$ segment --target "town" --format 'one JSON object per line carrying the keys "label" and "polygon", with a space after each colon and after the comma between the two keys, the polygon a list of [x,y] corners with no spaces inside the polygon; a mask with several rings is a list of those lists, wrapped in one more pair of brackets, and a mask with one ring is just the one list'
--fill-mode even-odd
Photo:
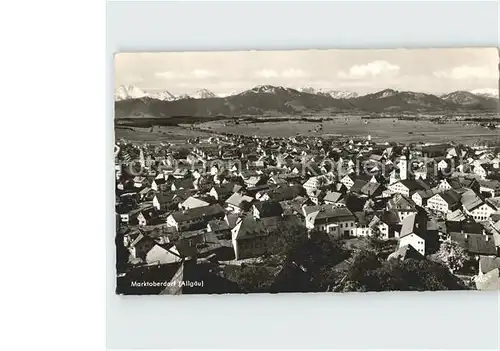
{"label": "town", "polygon": [[[134,144],[119,139],[115,147],[118,294],[160,294],[303,291],[360,291],[381,290],[460,289],[497,290],[499,282],[500,250],[500,147],[441,144],[418,144],[374,143],[369,136],[355,140],[336,141],[315,137],[268,138],[221,135],[203,139],[197,138],[183,145],[164,143],[158,145]],[[424,281],[432,273],[444,280],[433,288],[410,281],[370,285],[371,271],[390,269],[388,276],[394,275],[394,270],[411,268],[384,265],[397,261],[400,265],[408,261],[417,262],[416,271],[422,266]],[[163,287],[139,290],[129,283],[136,279],[164,281]],[[204,281],[202,290],[171,283],[177,280]]]}

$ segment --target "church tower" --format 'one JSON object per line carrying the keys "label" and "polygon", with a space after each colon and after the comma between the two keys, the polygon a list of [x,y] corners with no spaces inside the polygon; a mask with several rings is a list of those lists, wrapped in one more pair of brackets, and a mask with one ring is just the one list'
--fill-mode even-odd
{"label": "church tower", "polygon": [[408,178],[408,160],[406,156],[404,155],[402,155],[400,159],[398,164],[399,172],[399,176],[401,180],[404,180]]}
{"label": "church tower", "polygon": [[145,161],[144,154],[142,149],[140,149],[139,161],[142,168],[146,167],[145,166]]}

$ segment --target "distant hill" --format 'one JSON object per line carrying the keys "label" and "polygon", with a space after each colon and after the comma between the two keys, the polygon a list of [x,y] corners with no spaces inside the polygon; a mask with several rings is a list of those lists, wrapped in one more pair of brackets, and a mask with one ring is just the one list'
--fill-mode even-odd
{"label": "distant hill", "polygon": [[180,96],[173,100],[160,100],[147,96],[115,101],[115,114],[117,118],[124,117],[142,116],[149,117],[192,116],[204,117],[252,115],[256,116],[269,115],[298,115],[306,113],[320,113],[358,111],[371,113],[390,112],[418,112],[473,111],[496,111],[498,104],[497,99],[468,92],[458,91],[440,97],[430,94],[415,92],[387,89],[371,94],[347,98],[335,98],[330,94],[304,89],[301,91],[280,86],[260,85],[238,94],[225,97],[217,97],[212,93],[206,90],[201,90],[192,96]]}
{"label": "distant hill", "polygon": [[495,109],[498,105],[498,101],[494,98],[484,95],[474,94],[470,92],[466,91],[457,91],[441,96],[441,99],[450,102],[463,106],[466,106],[470,108],[474,108],[482,110],[485,109]]}

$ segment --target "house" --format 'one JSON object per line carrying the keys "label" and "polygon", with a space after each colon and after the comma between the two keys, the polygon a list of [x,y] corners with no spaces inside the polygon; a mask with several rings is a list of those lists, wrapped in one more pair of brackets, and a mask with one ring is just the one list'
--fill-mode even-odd
{"label": "house", "polygon": [[157,191],[165,189],[165,186],[168,180],[163,177],[161,178],[156,178],[152,181],[151,185],[151,189]]}
{"label": "house", "polygon": [[476,286],[476,290],[493,291],[500,291],[500,268],[496,268],[484,274],[475,277],[474,281]]}
{"label": "house", "polygon": [[479,258],[479,265],[478,274],[475,278],[474,281],[478,290],[483,290],[496,291],[500,290],[500,257],[484,256],[481,255]]}
{"label": "house", "polygon": [[323,199],[323,202],[326,204],[333,204],[337,203],[344,198],[344,194],[341,194],[343,193],[332,191],[328,191],[330,192],[327,192]]}
{"label": "house", "polygon": [[148,208],[150,209],[145,209],[139,212],[137,216],[137,221],[139,226],[144,226],[162,222],[159,220],[157,215],[153,208]]}
{"label": "house", "polygon": [[155,192],[151,189],[152,188],[147,187],[145,187],[137,193],[138,197],[140,201],[152,200],[152,195],[153,197]]}
{"label": "house", "polygon": [[500,181],[496,180],[485,180],[483,179],[478,181],[478,182],[480,186],[479,190],[480,194],[486,197],[490,198],[495,197],[499,197],[500,195]]}
{"label": "house", "polygon": [[264,193],[259,199],[259,201],[266,201],[271,200],[279,202],[283,201],[292,200],[297,197],[305,194],[304,189],[299,184],[291,185],[284,184],[266,191]]}
{"label": "house", "polygon": [[483,163],[476,165],[472,171],[482,179],[485,179],[492,174],[495,173],[495,168],[493,164],[489,163]]}
{"label": "house", "polygon": [[426,182],[421,179],[415,180],[408,179],[404,179],[391,184],[387,188],[391,191],[396,193],[400,193],[408,197],[410,197],[415,191],[424,190],[429,190],[430,186]]}
{"label": "house", "polygon": [[204,228],[209,221],[215,219],[219,218],[224,218],[225,213],[223,208],[218,204],[208,206],[195,208],[189,210],[177,211],[174,212],[167,217],[167,226],[176,228],[177,231],[182,231],[199,228]]}
{"label": "house", "polygon": [[245,179],[244,180],[246,186],[249,187],[255,187],[257,186],[266,184],[266,179],[263,177],[259,175],[260,176],[251,176]]}
{"label": "house", "polygon": [[198,197],[192,196],[186,199],[186,200],[179,204],[179,209],[183,210],[187,210],[195,208],[208,206],[211,204],[210,203]]}
{"label": "house", "polygon": [[190,195],[190,193],[182,192],[161,192],[154,195],[152,203],[154,207],[158,210],[165,210],[174,209],[178,208],[179,204],[180,203],[185,200],[184,197],[188,198]]}
{"label": "house", "polygon": [[492,270],[500,268],[500,257],[486,256],[482,255],[479,257],[478,270],[478,275],[480,276],[486,274]]}
{"label": "house", "polygon": [[381,240],[382,239],[388,239],[391,237],[388,223],[380,216],[374,215],[372,219],[368,225],[368,226],[371,230],[372,235],[373,234],[380,235]]}
{"label": "house", "polygon": [[498,256],[498,250],[495,245],[492,235],[479,234],[473,233],[469,233],[465,231],[460,232],[452,232],[448,233],[450,240],[457,243],[461,246],[471,255],[480,256],[480,255],[491,256]]}
{"label": "house", "polygon": [[353,230],[351,235],[354,236],[358,237],[363,236],[372,236],[372,228],[369,226],[371,218],[365,212],[354,212],[355,215],[357,219],[355,228]]}
{"label": "house", "polygon": [[416,205],[423,207],[427,206],[427,202],[429,198],[430,198],[436,194],[437,190],[433,188],[434,189],[416,191],[411,197],[411,198]]}
{"label": "house", "polygon": [[210,191],[209,190],[209,195],[221,202],[223,202],[227,200],[233,193],[240,191],[242,187],[238,184],[233,182],[227,182],[221,184],[217,186],[212,187]]}
{"label": "house", "polygon": [[334,238],[341,237],[347,237],[354,234],[356,219],[355,215],[348,209],[344,207],[334,207],[330,205],[322,205],[318,206],[305,206],[303,210],[305,218],[306,229],[324,231]]}
{"label": "house", "polygon": [[497,208],[490,202],[485,201],[484,199],[473,191],[470,190],[462,194],[461,200],[463,207],[465,213],[473,217],[477,221],[484,221],[488,219],[491,215],[497,211]]}
{"label": "house", "polygon": [[296,215],[302,217],[304,216],[303,209],[304,206],[310,206],[314,205],[312,201],[307,197],[306,197],[299,196],[294,199],[291,200],[281,201],[280,204],[282,206],[284,215]]}
{"label": "house", "polygon": [[387,202],[386,207],[387,210],[396,213],[399,219],[399,224],[407,217],[412,214],[416,214],[417,210],[413,201],[406,196],[397,192],[391,199]]}
{"label": "house", "polygon": [[175,179],[173,183],[171,185],[171,191],[175,192],[181,189],[194,190],[195,188],[194,180],[192,179]]}
{"label": "house", "polygon": [[141,188],[147,185],[147,178],[142,176],[137,176],[133,178],[133,186],[136,188]]}
{"label": "house", "polygon": [[344,185],[345,185],[347,189],[350,189],[354,184],[354,182],[355,180],[353,175],[346,175],[339,181]]}
{"label": "house", "polygon": [[376,182],[373,182],[362,179],[357,179],[353,182],[355,183],[350,187],[349,191],[356,194],[368,196],[379,196],[384,188],[382,185]]}
{"label": "house", "polygon": [[182,255],[178,252],[176,247],[172,244],[163,245],[155,244],[147,253],[145,257],[145,262],[149,264],[168,264],[182,261]]}
{"label": "house", "polygon": [[221,219],[215,219],[210,221],[207,224],[207,232],[213,232],[219,240],[220,239],[230,239],[231,237],[231,228],[227,220]]}
{"label": "house", "polygon": [[451,167],[451,163],[449,159],[442,159],[437,163],[437,167],[438,171],[444,172],[445,171]]}
{"label": "house", "polygon": [[437,187],[439,191],[445,191],[450,190],[454,188],[451,183],[451,179],[442,179]]}
{"label": "house", "polygon": [[427,162],[422,164],[418,167],[412,171],[415,179],[420,179],[425,180],[433,175],[435,170],[433,165],[431,162]]}
{"label": "house", "polygon": [[260,201],[255,203],[252,207],[253,214],[254,218],[259,219],[269,217],[281,217],[283,213],[283,210],[279,202],[273,201]]}
{"label": "house", "polygon": [[443,213],[450,213],[454,211],[460,207],[460,195],[455,190],[451,189],[434,195],[427,200],[426,208]]}
{"label": "house", "polygon": [[234,193],[226,200],[225,205],[227,210],[236,213],[240,213],[246,211],[250,208],[254,198],[251,197],[238,192]]}
{"label": "house", "polygon": [[310,200],[316,205],[323,201],[324,195],[325,197],[326,192],[325,190],[317,189],[318,190],[313,190],[311,191],[307,194]]}
{"label": "house", "polygon": [[127,247],[133,259],[139,259],[144,261],[148,252],[157,244],[153,239],[146,235],[141,232],[135,238],[135,239],[130,242]]}
{"label": "house", "polygon": [[414,213],[406,217],[403,221],[400,234],[399,235],[399,248],[409,245],[422,255],[425,256],[426,252],[426,242],[425,233],[426,229],[424,224],[422,220],[418,215]]}
{"label": "house", "polygon": [[259,256],[273,249],[273,244],[275,241],[275,232],[279,225],[281,220],[281,217],[269,217],[261,219],[256,219],[250,213],[248,215],[238,220],[236,225],[232,230],[232,241],[235,257],[237,260]]}
{"label": "house", "polygon": [[456,209],[456,210],[452,212],[448,212],[446,215],[446,221],[453,222],[461,222],[466,220],[466,218],[462,210],[460,209]]}
{"label": "house", "polygon": [[305,190],[307,194],[311,193],[315,191],[333,183],[334,180],[333,173],[323,175],[315,176],[310,177],[303,185],[303,187]]}

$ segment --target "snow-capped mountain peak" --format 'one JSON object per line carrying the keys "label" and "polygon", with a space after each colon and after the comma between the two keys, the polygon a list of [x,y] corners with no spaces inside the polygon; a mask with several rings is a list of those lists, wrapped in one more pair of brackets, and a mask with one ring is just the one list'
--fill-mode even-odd
{"label": "snow-capped mountain peak", "polygon": [[470,92],[476,95],[482,96],[485,97],[499,98],[499,90],[494,88],[486,88],[482,89],[478,89],[472,90]]}
{"label": "snow-capped mountain peak", "polygon": [[390,97],[395,95],[399,92],[393,89],[386,89],[380,92],[380,98]]}
{"label": "snow-capped mountain peak", "polygon": [[213,98],[217,97],[214,93],[206,89],[200,89],[190,96],[193,98],[198,99],[202,99]]}
{"label": "snow-capped mountain peak", "polygon": [[166,101],[171,101],[177,98],[167,90],[161,91],[149,92],[141,89],[133,85],[120,85],[115,91],[115,100],[117,101],[131,99],[135,99],[147,97],[154,99]]}
{"label": "snow-capped mountain peak", "polygon": [[264,85],[258,85],[253,88],[242,93],[242,94],[253,93],[275,94],[284,93],[294,94],[298,92],[297,91],[293,89],[289,88],[286,88],[282,86]]}
{"label": "snow-capped mountain peak", "polygon": [[133,99],[145,97],[147,96],[147,93],[141,89],[133,85],[121,85],[116,89],[115,94],[115,100],[117,101],[129,99]]}
{"label": "snow-capped mountain peak", "polygon": [[301,92],[306,93],[331,97],[335,99],[348,99],[358,97],[358,94],[354,92],[338,90],[333,90],[317,89],[310,87],[304,87],[300,89]]}
{"label": "snow-capped mountain peak", "polygon": [[165,91],[161,91],[154,93],[150,94],[150,97],[154,99],[165,101],[172,101],[177,99],[173,94],[166,90]]}
{"label": "snow-capped mountain peak", "polygon": [[349,91],[344,91],[332,90],[327,92],[327,94],[333,98],[340,99],[347,99],[354,98],[358,97],[358,94],[354,92]]}
{"label": "snow-capped mountain peak", "polygon": [[318,90],[312,87],[304,87],[300,89],[301,92],[306,93],[312,94],[316,94],[321,90]]}
{"label": "snow-capped mountain peak", "polygon": [[284,90],[284,88],[282,87],[277,87],[270,85],[259,85],[251,89],[252,92],[263,93],[267,93],[271,94],[276,93],[277,90]]}

